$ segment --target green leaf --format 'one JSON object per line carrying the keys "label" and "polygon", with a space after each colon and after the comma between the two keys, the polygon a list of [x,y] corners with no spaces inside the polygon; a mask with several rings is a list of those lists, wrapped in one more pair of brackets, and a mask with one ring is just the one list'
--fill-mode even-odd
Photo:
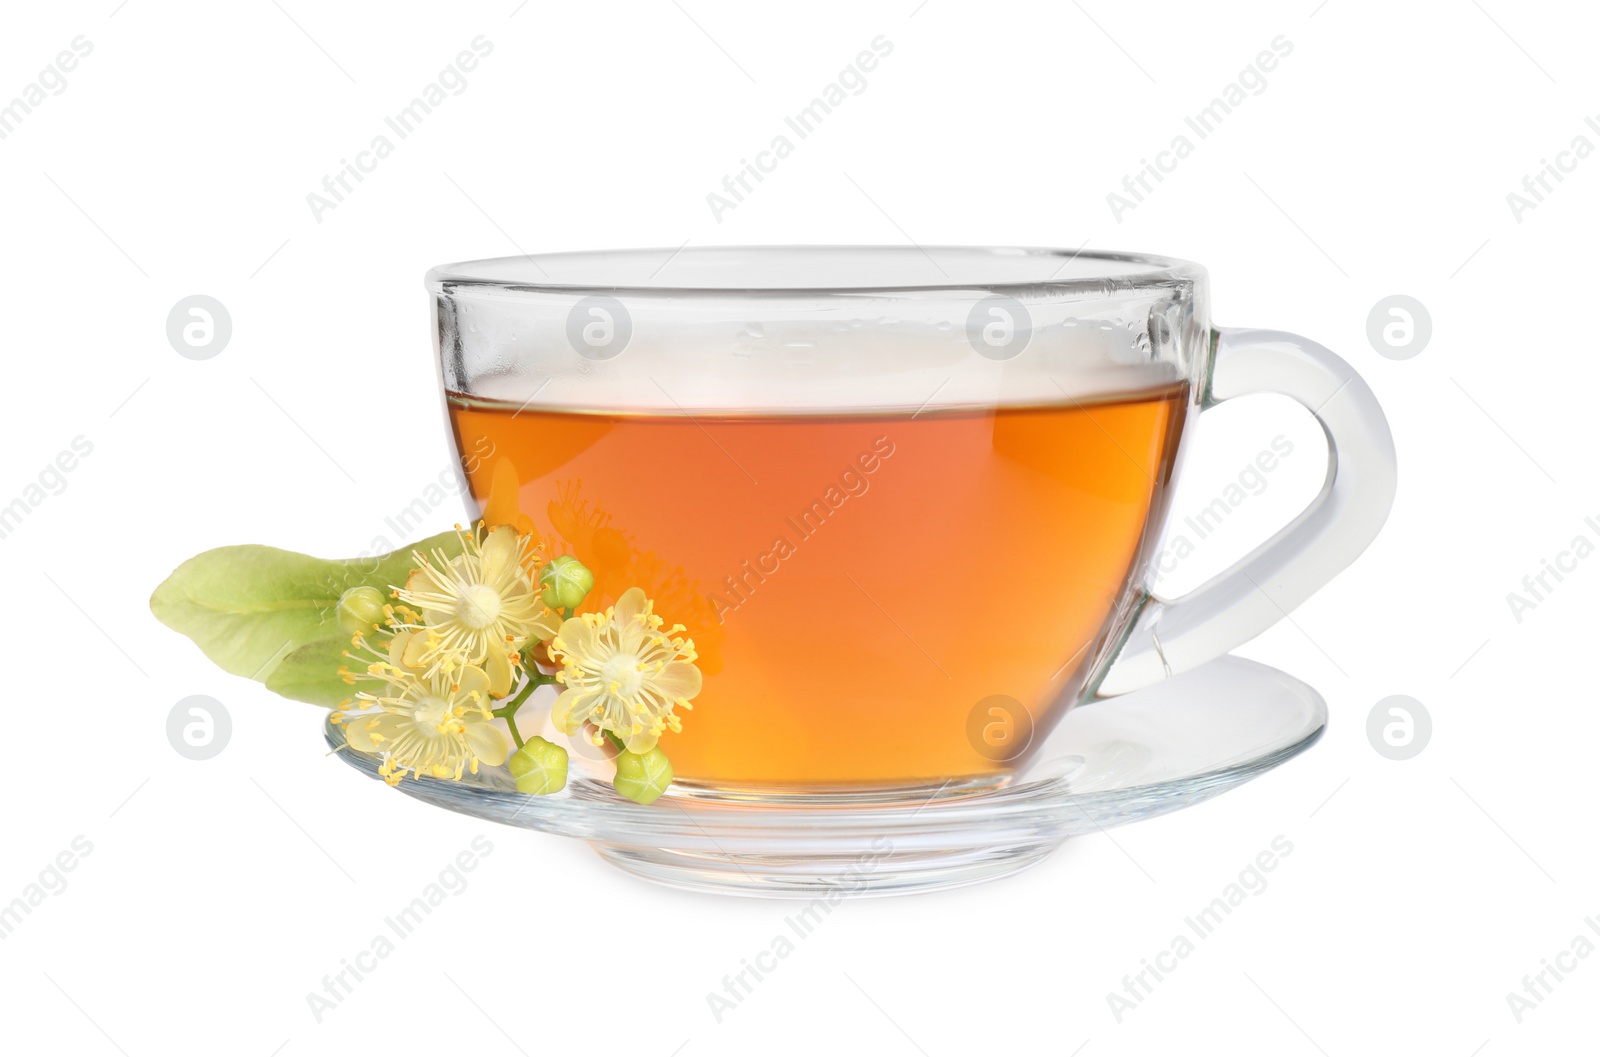
{"label": "green leaf", "polygon": [[[207,657],[227,672],[267,683],[276,693],[321,704],[335,704],[349,695],[347,691],[328,700],[349,638],[337,625],[337,603],[345,590],[366,585],[384,590],[403,584],[415,564],[412,554],[417,550],[454,557],[461,552],[460,536],[447,532],[382,556],[330,561],[261,545],[230,546],[207,551],[181,564],[154,592],[149,605],[161,622],[192,639]],[[318,677],[314,665],[334,656],[328,682]],[[298,656],[295,664],[274,678],[290,656]],[[332,639],[341,644],[337,654],[331,648]],[[299,652],[316,643],[318,651]]]}
{"label": "green leaf", "polygon": [[358,688],[345,682],[338,672],[343,665],[360,672],[366,662],[352,660],[344,655],[351,649],[350,637],[341,633],[335,637],[316,640],[291,651],[275,666],[263,681],[268,690],[287,698],[331,708],[351,699]]}

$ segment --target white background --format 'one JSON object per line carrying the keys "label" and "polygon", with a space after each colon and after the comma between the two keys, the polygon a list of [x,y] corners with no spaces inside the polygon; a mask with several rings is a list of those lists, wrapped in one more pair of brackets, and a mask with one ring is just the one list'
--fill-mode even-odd
{"label": "white background", "polygon": [[[1506,197],[1600,114],[1592,47],[1600,20],[1587,5],[1460,0],[1298,3],[732,3],[189,3],[12,4],[0,36],[0,102],[21,90],[80,34],[94,50],[0,145],[7,386],[0,505],[17,497],[79,435],[94,449],[0,546],[6,585],[0,904],[18,896],[79,835],[94,849],[0,946],[0,1030],[12,1052],[291,1054],[381,1046],[397,1052],[855,1053],[1553,1053],[1592,1047],[1600,957],[1589,958],[1518,1024],[1505,999],[1600,914],[1594,830],[1593,592],[1600,559],[1584,562],[1518,623],[1505,598],[1600,515],[1592,465],[1597,160],[1586,160],[1520,221]],[[1032,871],[991,885],[915,898],[850,901],[720,1024],[705,997],[772,939],[792,904],[677,894],[614,873],[580,843],[476,823],[401,798],[323,756],[319,712],[222,673],[148,614],[148,593],[185,556],[222,543],[259,541],[331,556],[358,552],[447,465],[420,274],[442,260],[574,248],[681,245],[686,242],[1034,243],[1171,253],[1209,266],[1217,321],[1296,330],[1340,350],[1377,390],[1395,429],[1402,483],[1389,527],[1359,563],[1244,652],[1308,680],[1328,698],[1333,721],[1321,745],[1278,771],[1194,810],[1076,842]],[[1193,513],[1281,432],[1296,452],[1163,587],[1196,583],[1295,513],[1322,480],[1320,437],[1303,413],[1265,397],[1206,415],[1175,509]],[[455,895],[320,1024],[305,1000],[480,833],[494,848]],[[1120,1024],[1106,1000],[1279,834],[1295,849],[1254,896]],[[744,203],[715,220],[705,198],[881,33],[894,52]],[[481,33],[494,53],[338,207],[315,220],[305,198]],[[1105,198],[1282,34],[1294,51],[1144,202],[1115,220]],[[164,334],[169,308],[195,292],[220,298],[235,328],[224,353],[203,363],[178,356]],[[182,759],[166,742],[167,712],[190,693],[217,697],[232,714],[232,742],[212,761]],[[1389,694],[1411,694],[1432,713],[1433,739],[1414,760],[1385,760],[1367,741],[1367,712]],[[1382,358],[1366,340],[1368,310],[1395,292],[1420,298],[1434,321],[1431,343],[1411,360]]]}

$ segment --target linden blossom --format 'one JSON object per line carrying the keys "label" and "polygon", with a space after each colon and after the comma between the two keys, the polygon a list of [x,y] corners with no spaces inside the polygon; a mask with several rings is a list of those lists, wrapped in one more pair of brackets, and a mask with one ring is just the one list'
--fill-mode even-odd
{"label": "linden blossom", "polygon": [[[894,445],[885,434],[872,440],[872,450],[858,455],[854,463],[839,475],[839,484],[829,486],[820,498],[814,500],[798,517],[786,517],[785,522],[803,542],[819,531],[828,518],[837,512],[850,498],[864,495],[870,486],[866,476],[875,472],[895,451]],[[786,535],[780,534],[774,538],[768,551],[742,563],[739,573],[724,578],[723,585],[738,602],[732,603],[715,592],[707,596],[719,625],[725,622],[725,615],[746,603],[754,590],[779,571],[782,562],[797,552],[798,546]]]}

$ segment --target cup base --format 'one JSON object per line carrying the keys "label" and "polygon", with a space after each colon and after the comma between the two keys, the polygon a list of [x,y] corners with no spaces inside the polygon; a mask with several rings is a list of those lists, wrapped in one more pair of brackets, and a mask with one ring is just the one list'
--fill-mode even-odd
{"label": "cup base", "polygon": [[1006,877],[1038,864],[1061,846],[1061,838],[995,848],[898,853],[864,864],[862,857],[825,853],[798,856],[744,855],[704,855],[632,846],[595,845],[596,852],[608,863],[639,878],[680,889],[719,894],[820,901],[829,909],[845,898],[897,895],[954,888]]}
{"label": "cup base", "polygon": [[[411,797],[473,817],[585,840],[607,861],[635,876],[682,889],[806,900],[828,909],[847,897],[932,891],[1003,877],[1038,863],[1072,836],[1101,834],[1113,826],[1178,811],[1246,782],[1304,751],[1320,737],[1327,720],[1326,705],[1316,691],[1280,671],[1240,658],[1224,657],[1135,693],[1080,705],[1070,711],[1011,781],[999,789],[878,801],[707,798],[675,783],[658,801],[646,807],[622,799],[603,780],[575,777],[556,795],[520,794],[506,768],[483,768],[462,780],[408,779],[398,788]],[[337,752],[338,758],[376,779],[378,760],[359,752]],[[324,728],[330,746],[343,748],[342,727]],[[799,913],[814,916],[825,911],[809,906]]]}

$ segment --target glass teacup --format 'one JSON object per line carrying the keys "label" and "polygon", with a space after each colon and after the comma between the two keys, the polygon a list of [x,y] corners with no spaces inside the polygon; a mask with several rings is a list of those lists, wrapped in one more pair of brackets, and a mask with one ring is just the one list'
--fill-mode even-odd
{"label": "glass teacup", "polygon": [[[669,623],[683,623],[695,642],[704,684],[669,747],[680,787],[706,796],[895,796],[1003,785],[1072,706],[1145,687],[1217,657],[1278,621],[1363,551],[1385,520],[1396,484],[1392,440],[1373,394],[1347,364],[1314,342],[1279,332],[1213,328],[1202,267],[1155,256],[1028,249],[793,247],[572,253],[486,260],[440,267],[429,273],[446,407],[467,490],[480,505],[516,510],[549,556],[572,553],[595,574],[593,601],[605,606],[639,586]],[[1232,568],[1179,600],[1154,597],[1149,566],[1171,495],[1173,475],[1197,412],[1237,395],[1284,393],[1312,411],[1330,438],[1330,471],[1322,492],[1298,518]]]}

